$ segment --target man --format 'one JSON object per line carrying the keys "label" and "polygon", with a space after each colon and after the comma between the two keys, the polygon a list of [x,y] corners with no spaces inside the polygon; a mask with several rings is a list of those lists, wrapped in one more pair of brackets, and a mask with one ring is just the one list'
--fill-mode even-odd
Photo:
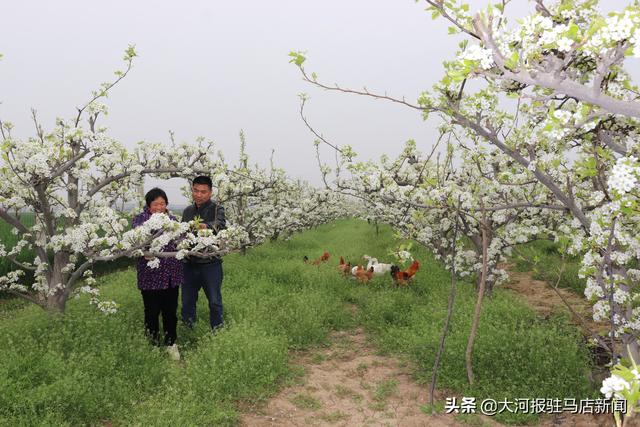
{"label": "man", "polygon": [[[184,269],[184,280],[182,290],[182,321],[191,328],[196,320],[196,305],[200,288],[203,288],[209,303],[210,317],[210,323],[213,331],[223,326],[223,309],[221,291],[221,286],[223,278],[222,261],[219,257],[207,258],[193,256],[185,258]],[[187,207],[183,212],[182,221],[187,222],[200,217],[200,228],[213,230],[215,234],[226,228],[226,224],[224,208],[211,200],[212,192],[212,180],[207,176],[197,176],[192,183],[192,196],[194,204]]]}

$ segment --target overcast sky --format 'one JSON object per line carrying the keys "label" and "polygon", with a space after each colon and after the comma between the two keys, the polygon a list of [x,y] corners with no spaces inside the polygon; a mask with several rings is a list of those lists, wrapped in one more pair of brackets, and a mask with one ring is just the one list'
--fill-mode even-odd
{"label": "overcast sky", "polygon": [[[29,108],[36,108],[44,126],[51,129],[55,117],[69,118],[99,84],[112,78],[114,70],[122,68],[122,55],[128,44],[135,44],[139,55],[129,76],[114,89],[107,101],[111,114],[101,123],[109,127],[111,135],[130,147],[139,140],[168,142],[168,129],[175,131],[178,141],[190,142],[200,135],[213,139],[229,160],[237,159],[240,129],[245,131],[250,159],[266,166],[272,149],[276,149],[275,162],[291,175],[319,185],[320,177],[314,155],[313,138],[300,119],[298,93],[305,92],[311,96],[306,114],[313,125],[335,144],[351,144],[363,159],[377,159],[383,152],[395,156],[404,142],[412,137],[425,152],[435,139],[435,123],[424,123],[417,112],[397,105],[319,90],[303,82],[297,68],[287,62],[290,49],[308,51],[307,71],[316,71],[321,81],[377,91],[413,100],[442,76],[442,61],[453,57],[459,37],[447,36],[447,23],[442,20],[432,21],[425,2],[416,3],[412,0],[351,0],[193,1],[183,2],[151,0],[95,2],[83,0],[25,1],[4,4],[0,29],[0,52],[5,56],[0,63],[0,118],[14,122],[16,136],[26,137],[33,134]],[[186,202],[178,192],[182,180],[162,183],[174,205]],[[518,15],[534,8],[529,0],[513,0],[511,8]],[[488,3],[484,0],[470,0],[472,8],[479,9]],[[616,0],[607,3],[623,6],[629,2]]]}

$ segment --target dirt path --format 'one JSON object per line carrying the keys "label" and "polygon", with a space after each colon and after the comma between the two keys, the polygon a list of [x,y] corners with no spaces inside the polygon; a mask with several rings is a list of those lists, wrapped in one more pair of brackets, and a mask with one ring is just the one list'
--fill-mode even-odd
{"label": "dirt path", "polygon": [[585,298],[576,294],[570,290],[559,288],[557,290],[562,296],[562,298],[552,288],[547,282],[533,279],[531,272],[519,272],[511,270],[509,265],[505,265],[511,281],[503,287],[510,290],[524,300],[538,313],[544,317],[549,317],[552,313],[562,311],[567,312],[571,316],[572,322],[584,332],[582,321],[569,311],[562,299],[564,299],[570,304],[588,327],[591,330],[596,333],[607,331],[608,325],[604,322],[594,322],[592,316],[592,308]]}
{"label": "dirt path", "polygon": [[[362,328],[351,331],[342,331],[331,334],[331,345],[327,348],[315,350],[301,355],[295,362],[305,368],[305,375],[300,384],[284,389],[263,407],[251,409],[251,413],[242,415],[242,426],[421,426],[444,427],[470,425],[460,423],[452,415],[427,415],[420,408],[427,403],[426,386],[415,383],[410,376],[408,366],[395,358],[377,355],[375,351],[368,343]],[[437,396],[441,401],[444,396]]]}

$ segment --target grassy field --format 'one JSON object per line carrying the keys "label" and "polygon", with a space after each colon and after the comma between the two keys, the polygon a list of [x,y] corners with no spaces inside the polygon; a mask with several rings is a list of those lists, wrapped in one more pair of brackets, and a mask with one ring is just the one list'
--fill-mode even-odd
{"label": "grassy field", "polygon": [[[450,278],[446,271],[423,252],[414,252],[423,265],[409,289],[394,289],[386,276],[365,285],[340,277],[336,269],[338,255],[355,261],[365,253],[386,261],[388,251],[396,245],[390,230],[382,226],[379,237],[368,223],[346,219],[297,235],[291,241],[269,243],[250,251],[246,256],[232,255],[225,258],[223,293],[227,328],[214,335],[210,334],[204,296],[199,300],[198,313],[200,320],[192,332],[178,327],[183,362],[173,364],[164,352],[151,346],[143,333],[142,301],[135,285],[135,272],[130,269],[103,276],[99,280],[103,295],[113,298],[121,305],[117,315],[107,317],[96,312],[83,297],[70,303],[65,317],[50,317],[35,307],[5,310],[0,316],[0,425],[160,425],[236,425],[239,403],[264,399],[302,373],[288,362],[292,351],[326,344],[329,331],[363,326],[381,352],[406,356],[415,365],[417,382],[428,380],[445,314]],[[500,289],[485,303],[474,354],[475,386],[467,385],[464,352],[475,297],[472,284],[460,281],[456,307],[438,386],[468,396],[502,398],[582,398],[596,394],[587,381],[588,357],[577,332],[560,317],[541,321],[528,307]],[[333,255],[330,261],[318,268],[302,263],[302,256],[317,257],[326,249]],[[497,419],[517,424],[536,420],[534,416],[504,414]]]}

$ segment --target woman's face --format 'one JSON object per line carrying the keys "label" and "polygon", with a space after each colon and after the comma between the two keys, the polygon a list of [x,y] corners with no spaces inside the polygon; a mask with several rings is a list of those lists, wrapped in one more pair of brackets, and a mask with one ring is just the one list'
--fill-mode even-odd
{"label": "woman's face", "polygon": [[167,209],[167,204],[164,198],[160,197],[159,197],[154,200],[153,200],[149,206],[149,209],[152,214],[159,213],[165,213]]}

